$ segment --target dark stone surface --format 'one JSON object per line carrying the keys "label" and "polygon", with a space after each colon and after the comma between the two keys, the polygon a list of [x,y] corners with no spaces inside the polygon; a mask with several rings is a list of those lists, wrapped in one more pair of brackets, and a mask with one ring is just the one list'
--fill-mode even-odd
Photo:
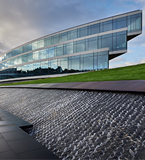
{"label": "dark stone surface", "polygon": [[5,121],[0,121],[0,159],[43,159],[59,159],[59,158],[45,148],[33,138],[31,137],[24,131],[19,127],[23,127],[32,126],[31,124],[1,109],[0,110],[0,116],[4,118],[1,118],[7,120]]}
{"label": "dark stone surface", "polygon": [[16,153],[21,153],[26,152],[32,150],[38,149],[43,147],[41,144],[36,142],[36,140],[31,137],[27,138],[25,138],[16,140],[8,141],[9,146],[11,147],[15,154]]}
{"label": "dark stone surface", "polygon": [[6,151],[8,152],[4,152],[0,153],[0,159],[10,159],[8,160],[14,159],[18,159],[18,158],[14,153],[13,151]]}
{"label": "dark stone surface", "polygon": [[26,158],[31,159],[48,159],[49,156],[49,159],[55,159],[55,160],[59,159],[59,158],[55,156],[52,152],[47,152],[49,151],[45,148],[46,149],[42,148],[44,149],[35,150],[23,153],[16,155],[20,158],[23,159],[23,158],[28,159]]}
{"label": "dark stone surface", "polygon": [[5,140],[9,141],[21,139],[28,138],[30,137],[27,133],[21,130],[16,131],[6,132],[2,133],[2,135],[5,139]]}
{"label": "dark stone surface", "polygon": [[2,138],[0,138],[0,152],[10,151],[11,149],[6,140]]}
{"label": "dark stone surface", "polygon": [[17,126],[13,125],[8,125],[4,126],[0,126],[0,133],[11,131],[19,130],[21,129]]}

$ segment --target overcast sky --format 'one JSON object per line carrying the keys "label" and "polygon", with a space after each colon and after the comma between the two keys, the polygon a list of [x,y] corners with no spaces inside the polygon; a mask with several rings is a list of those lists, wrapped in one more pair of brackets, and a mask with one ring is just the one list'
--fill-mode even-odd
{"label": "overcast sky", "polygon": [[[123,13],[133,11],[138,9],[143,10],[143,18],[145,15],[145,0],[0,0],[0,54],[1,54],[11,49],[31,40],[38,38],[45,35],[82,24],[104,18]],[[114,59],[110,61],[110,68],[118,67],[135,64],[145,63],[145,32],[144,34],[145,27],[144,17],[143,19],[143,34],[135,38],[128,42],[128,52],[125,54]]]}

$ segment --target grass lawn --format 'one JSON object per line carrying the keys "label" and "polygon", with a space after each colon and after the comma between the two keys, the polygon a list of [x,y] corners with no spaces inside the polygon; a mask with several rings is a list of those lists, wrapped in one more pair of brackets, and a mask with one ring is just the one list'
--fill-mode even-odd
{"label": "grass lawn", "polygon": [[50,78],[34,80],[30,81],[20,82],[8,84],[0,84],[3,85],[13,85],[26,84],[30,84],[47,83],[57,83],[74,82],[80,82],[103,81],[110,81],[127,80],[141,80],[145,79],[145,64],[140,64],[138,65],[130,66],[113,69],[99,70],[101,71],[94,71],[81,74],[65,76],[63,77]]}

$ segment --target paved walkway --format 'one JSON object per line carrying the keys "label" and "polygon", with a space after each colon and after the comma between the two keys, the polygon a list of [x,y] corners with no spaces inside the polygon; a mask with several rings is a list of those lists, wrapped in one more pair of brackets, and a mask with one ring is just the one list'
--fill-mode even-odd
{"label": "paved walkway", "polygon": [[25,121],[5,111],[1,109],[0,110],[0,159],[43,159],[48,159],[46,160],[53,159],[60,159],[52,153],[39,143],[32,137],[31,137],[24,131],[20,128],[27,127],[31,127],[32,125]]}
{"label": "paved walkway", "polygon": [[0,88],[28,88],[45,89],[61,89],[78,90],[84,90],[101,91],[107,91],[124,92],[137,92],[145,93],[145,80],[127,80],[123,81],[109,81],[91,82],[80,82],[62,83],[54,83],[36,84],[20,85],[4,86],[0,86]]}

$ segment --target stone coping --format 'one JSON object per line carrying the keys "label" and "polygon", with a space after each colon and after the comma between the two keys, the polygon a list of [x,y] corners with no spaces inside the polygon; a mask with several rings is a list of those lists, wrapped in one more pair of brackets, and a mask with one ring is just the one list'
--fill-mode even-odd
{"label": "stone coping", "polygon": [[36,84],[18,85],[4,86],[0,86],[0,88],[23,88],[40,89],[59,89],[76,90],[81,90],[98,91],[105,91],[122,92],[132,92],[141,93],[145,93],[145,80],[125,80],[123,81],[107,81],[89,82],[79,82],[61,83],[52,83]]}

